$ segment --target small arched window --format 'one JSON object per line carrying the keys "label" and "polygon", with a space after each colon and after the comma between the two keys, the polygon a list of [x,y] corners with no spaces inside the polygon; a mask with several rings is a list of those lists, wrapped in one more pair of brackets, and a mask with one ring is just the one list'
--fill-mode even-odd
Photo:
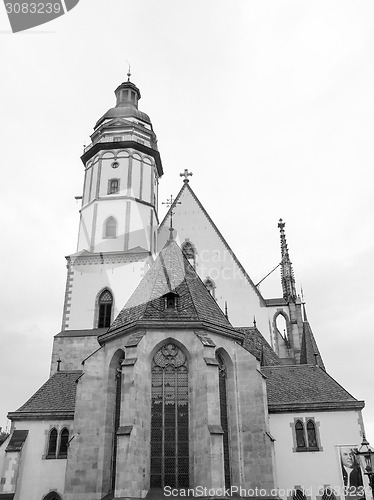
{"label": "small arched window", "polygon": [[204,282],[205,286],[209,292],[213,297],[214,299],[215,295],[215,290],[216,286],[214,282],[211,278],[207,278]]}
{"label": "small arched window", "polygon": [[62,500],[60,495],[56,492],[52,491],[53,492],[49,492],[44,498],[43,496],[43,500]]}
{"label": "small arched window", "polygon": [[196,250],[194,246],[190,241],[187,240],[183,243],[182,248],[182,252],[183,254],[193,267],[195,268],[196,262]]}
{"label": "small arched window", "polygon": [[298,420],[295,425],[295,429],[296,439],[297,450],[305,449],[306,447],[306,443],[305,436],[304,427],[303,423],[299,420]]}
{"label": "small arched window", "polygon": [[99,309],[98,328],[105,328],[110,326],[111,320],[111,316],[113,301],[113,297],[109,290],[104,290],[100,295],[98,303]]}
{"label": "small arched window", "polygon": [[104,234],[104,238],[116,238],[117,230],[117,225],[116,220],[114,217],[110,217],[106,220],[105,225]]}
{"label": "small arched window", "polygon": [[310,449],[318,449],[318,446],[316,432],[315,424],[312,420],[308,420],[307,425],[307,429],[308,445]]}
{"label": "small arched window", "polygon": [[49,433],[48,446],[47,457],[50,458],[56,458],[57,443],[58,435],[56,428],[52,428]]}
{"label": "small arched window", "polygon": [[68,445],[69,439],[69,432],[67,428],[63,428],[61,432],[60,433],[60,443],[59,447],[58,458],[66,458],[67,456]]}
{"label": "small arched window", "polygon": [[114,194],[119,192],[119,179],[110,179],[108,182],[108,194]]}

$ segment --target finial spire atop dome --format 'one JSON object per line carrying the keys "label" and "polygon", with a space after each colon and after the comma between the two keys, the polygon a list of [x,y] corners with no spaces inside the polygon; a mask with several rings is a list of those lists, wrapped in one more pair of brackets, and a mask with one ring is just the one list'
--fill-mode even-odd
{"label": "finial spire atop dome", "polygon": [[128,62],[128,72],[127,74],[128,80],[126,81],[130,82],[131,72],[131,66]]}

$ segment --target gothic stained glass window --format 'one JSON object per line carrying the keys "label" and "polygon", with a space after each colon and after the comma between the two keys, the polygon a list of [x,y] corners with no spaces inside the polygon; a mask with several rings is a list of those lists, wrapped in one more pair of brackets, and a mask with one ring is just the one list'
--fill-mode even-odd
{"label": "gothic stained glass window", "polygon": [[304,426],[303,424],[299,419],[295,424],[296,441],[297,449],[305,449],[306,447],[305,435],[304,430]]}
{"label": "gothic stained glass window", "polygon": [[69,437],[69,432],[67,428],[63,428],[60,434],[60,441],[58,457],[61,458],[66,458],[67,456]]}
{"label": "gothic stained glass window", "polygon": [[216,358],[219,364],[219,388],[220,408],[221,426],[223,430],[223,448],[224,468],[225,484],[225,488],[231,488],[230,460],[229,449],[229,436],[228,421],[227,398],[227,373],[226,366],[223,359],[218,352],[216,354]]}
{"label": "gothic stained glass window", "polygon": [[308,420],[307,425],[308,447],[312,449],[318,449],[318,445],[317,440],[315,425],[313,421],[312,420]]}
{"label": "gothic stained glass window", "polygon": [[49,434],[48,447],[47,457],[51,458],[55,458],[56,456],[57,442],[58,435],[57,431],[54,427],[50,432]]}
{"label": "gothic stained glass window", "polygon": [[188,388],[188,369],[186,357],[174,343],[167,343],[155,355],[152,362],[152,379],[151,434],[151,477],[150,482],[151,488],[162,488],[166,486],[178,488],[185,488],[189,486],[189,443]]}
{"label": "gothic stained glass window", "polygon": [[101,294],[99,298],[99,309],[98,328],[110,327],[111,315],[113,300],[112,294],[108,290],[104,290]]}

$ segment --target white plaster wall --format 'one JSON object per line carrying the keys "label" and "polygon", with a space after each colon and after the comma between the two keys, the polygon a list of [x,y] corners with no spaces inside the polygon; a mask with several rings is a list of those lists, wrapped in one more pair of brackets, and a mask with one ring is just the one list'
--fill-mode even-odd
{"label": "white plaster wall", "polygon": [[73,266],[74,271],[72,285],[70,314],[68,328],[69,330],[88,329],[94,328],[94,317],[96,298],[98,294],[103,288],[108,287],[113,293],[114,302],[113,319],[116,317],[131,295],[148,268],[148,262],[144,261],[116,264],[108,264],[80,265]]}
{"label": "white plaster wall", "polygon": [[[312,489],[312,500],[316,498],[319,489],[326,485],[337,487],[340,491],[343,487],[337,446],[346,445],[359,445],[362,440],[360,411],[330,411],[332,412],[284,413],[270,415],[270,431],[275,440],[275,455],[278,486],[282,489],[292,488],[297,485]],[[291,426],[294,422],[294,418],[304,418],[313,417],[318,425],[320,441],[323,451],[309,452],[293,452],[294,444]]]}
{"label": "white plaster wall", "polygon": [[63,426],[71,427],[71,421],[64,422],[60,421],[52,422],[54,421],[31,421],[17,422],[14,428],[22,430],[30,430],[22,450],[22,455],[16,493],[14,500],[41,500],[49,491],[54,489],[60,493],[63,493],[67,459],[44,459],[47,445],[47,433],[52,426],[56,426],[59,431]]}

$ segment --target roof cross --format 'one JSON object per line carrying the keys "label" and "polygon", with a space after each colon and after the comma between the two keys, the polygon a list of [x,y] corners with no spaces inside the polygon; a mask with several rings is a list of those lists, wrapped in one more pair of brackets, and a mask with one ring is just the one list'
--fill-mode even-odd
{"label": "roof cross", "polygon": [[188,177],[193,175],[193,173],[188,171],[188,169],[184,169],[184,172],[179,174],[181,175],[179,176],[184,177],[183,182],[188,183],[189,181]]}
{"label": "roof cross", "polygon": [[170,235],[170,239],[173,239],[173,225],[172,218],[174,214],[173,209],[177,204],[181,204],[181,202],[173,199],[173,195],[170,195],[170,198],[165,202],[163,202],[161,203],[167,205],[168,208],[170,208],[170,229],[169,227]]}

